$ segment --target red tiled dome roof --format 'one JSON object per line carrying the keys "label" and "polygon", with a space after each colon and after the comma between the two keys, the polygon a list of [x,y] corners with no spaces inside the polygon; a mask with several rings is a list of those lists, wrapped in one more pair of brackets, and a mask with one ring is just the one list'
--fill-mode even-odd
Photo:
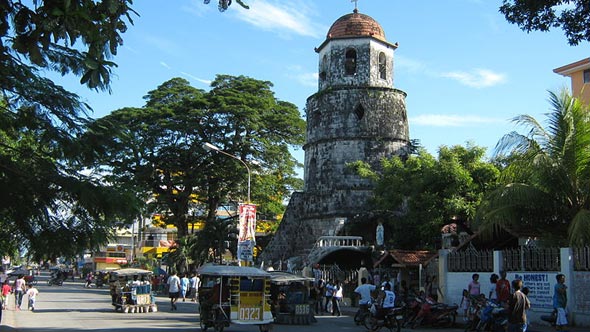
{"label": "red tiled dome roof", "polygon": [[373,37],[381,40],[386,41],[384,32],[379,23],[369,16],[364,14],[359,13],[355,9],[352,14],[348,14],[341,17],[334,22],[328,32],[327,38],[365,37]]}

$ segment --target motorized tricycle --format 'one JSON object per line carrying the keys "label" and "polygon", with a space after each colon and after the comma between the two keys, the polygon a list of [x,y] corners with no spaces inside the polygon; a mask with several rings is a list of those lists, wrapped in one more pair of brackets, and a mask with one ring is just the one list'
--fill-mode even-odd
{"label": "motorized tricycle", "polygon": [[155,302],[155,298],[152,293],[151,281],[152,271],[134,268],[126,268],[109,272],[109,278],[110,292],[112,303],[116,311],[120,310],[125,313],[146,312],[156,312],[157,308]]}
{"label": "motorized tricycle", "polygon": [[231,324],[239,324],[258,325],[261,332],[270,331],[272,327],[273,319],[270,302],[271,275],[267,272],[254,267],[232,266],[207,264],[198,269],[201,283],[199,290],[200,316],[200,327],[203,332],[212,327],[216,332],[220,332]]}
{"label": "motorized tricycle", "polygon": [[310,285],[314,282],[314,278],[309,278],[282,271],[271,271],[271,299],[272,303],[271,308],[276,324],[307,325],[316,321],[312,311],[309,297],[310,289]]}

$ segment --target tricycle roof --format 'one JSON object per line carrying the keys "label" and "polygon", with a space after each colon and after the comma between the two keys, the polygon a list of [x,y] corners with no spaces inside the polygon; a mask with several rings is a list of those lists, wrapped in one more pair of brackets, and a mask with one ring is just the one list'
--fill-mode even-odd
{"label": "tricycle roof", "polygon": [[270,278],[271,275],[267,272],[255,267],[235,266],[225,265],[205,264],[198,269],[198,275],[223,276],[227,276],[234,277],[238,276],[253,277],[261,277]]}
{"label": "tricycle roof", "polygon": [[137,276],[146,275],[150,275],[154,272],[147,270],[135,268],[123,268],[125,269],[113,270],[115,271],[110,271],[111,274],[121,276],[128,276],[139,275]]}
{"label": "tricycle roof", "polygon": [[288,272],[280,271],[271,271],[273,272],[269,272],[271,276],[271,282],[278,284],[286,284],[294,282],[312,282],[316,279],[312,278],[306,277],[293,274]]}

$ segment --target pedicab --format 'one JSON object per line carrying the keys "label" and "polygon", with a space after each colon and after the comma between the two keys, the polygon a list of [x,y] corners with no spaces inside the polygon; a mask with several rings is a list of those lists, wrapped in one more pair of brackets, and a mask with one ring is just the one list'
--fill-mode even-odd
{"label": "pedicab", "polygon": [[134,268],[123,268],[125,269],[114,270],[109,272],[109,285],[112,304],[115,308],[115,312],[119,310],[124,313],[147,312],[156,312],[157,308],[155,301],[155,297],[152,293],[151,281],[152,271]]}
{"label": "pedicab", "polygon": [[224,328],[234,324],[258,325],[261,332],[272,330],[273,317],[271,312],[270,299],[271,275],[267,272],[254,267],[231,266],[207,264],[198,269],[201,283],[199,290],[200,314],[200,328],[205,332],[210,326],[217,332],[222,332]]}
{"label": "pedicab", "polygon": [[296,275],[291,273],[280,271],[271,271],[271,291],[272,311],[276,324],[307,325],[316,321],[312,310],[309,296],[310,292],[310,287],[315,279]]}

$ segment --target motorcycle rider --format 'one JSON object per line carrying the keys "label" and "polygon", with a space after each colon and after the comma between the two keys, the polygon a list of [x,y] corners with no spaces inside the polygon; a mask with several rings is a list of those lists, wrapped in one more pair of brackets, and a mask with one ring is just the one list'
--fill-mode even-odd
{"label": "motorcycle rider", "polygon": [[396,295],[391,289],[390,283],[384,284],[383,291],[379,295],[377,301],[382,304],[379,310],[378,309],[377,317],[380,319],[384,318],[395,306],[395,301]]}
{"label": "motorcycle rider", "polygon": [[372,292],[376,291],[376,286],[368,283],[366,278],[362,276],[361,280],[361,284],[353,292],[359,296],[359,309],[355,316],[355,322],[359,325],[361,321],[367,312],[372,301]]}

